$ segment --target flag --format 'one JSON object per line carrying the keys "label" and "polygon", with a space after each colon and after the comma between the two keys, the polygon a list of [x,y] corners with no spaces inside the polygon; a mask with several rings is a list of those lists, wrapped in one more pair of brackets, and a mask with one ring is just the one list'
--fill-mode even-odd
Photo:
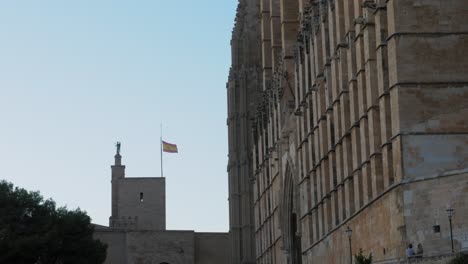
{"label": "flag", "polygon": [[178,149],[176,144],[172,144],[164,141],[162,141],[163,149],[164,152],[173,153],[178,153]]}

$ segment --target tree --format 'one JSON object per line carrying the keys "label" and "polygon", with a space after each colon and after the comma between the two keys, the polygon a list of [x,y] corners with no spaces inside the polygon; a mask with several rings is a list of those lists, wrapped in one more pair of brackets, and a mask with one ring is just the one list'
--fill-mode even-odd
{"label": "tree", "polygon": [[368,254],[370,255],[366,257],[363,253],[362,249],[360,249],[358,254],[354,256],[355,260],[355,263],[360,264],[371,264],[372,262],[372,253]]}
{"label": "tree", "polygon": [[450,264],[464,264],[468,263],[468,254],[458,253],[460,254],[457,254],[455,258],[448,263]]}
{"label": "tree", "polygon": [[44,200],[39,192],[29,192],[21,188],[15,187],[10,183],[0,180],[0,264],[6,263],[29,264],[35,263],[42,264],[76,264],[80,263],[99,264],[103,263],[106,257],[107,246],[93,238],[94,229],[89,216],[79,209],[69,210],[65,207],[56,208],[56,203],[52,199]]}

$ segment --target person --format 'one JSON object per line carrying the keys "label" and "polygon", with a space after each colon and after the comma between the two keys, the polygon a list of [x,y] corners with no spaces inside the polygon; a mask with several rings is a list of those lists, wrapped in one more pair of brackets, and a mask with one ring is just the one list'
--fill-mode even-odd
{"label": "person", "polygon": [[418,242],[416,254],[418,257],[422,257],[423,253],[423,248],[420,242],[419,244]]}
{"label": "person", "polygon": [[410,258],[414,257],[415,253],[413,249],[413,248],[412,244],[409,244],[407,249],[406,250],[406,254],[408,258]]}

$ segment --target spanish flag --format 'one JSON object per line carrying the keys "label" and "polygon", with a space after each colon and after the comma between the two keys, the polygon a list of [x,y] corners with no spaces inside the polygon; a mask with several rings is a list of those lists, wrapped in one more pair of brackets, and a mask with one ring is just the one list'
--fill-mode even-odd
{"label": "spanish flag", "polygon": [[164,141],[162,141],[163,149],[164,152],[173,153],[178,153],[178,149],[176,144],[172,144]]}

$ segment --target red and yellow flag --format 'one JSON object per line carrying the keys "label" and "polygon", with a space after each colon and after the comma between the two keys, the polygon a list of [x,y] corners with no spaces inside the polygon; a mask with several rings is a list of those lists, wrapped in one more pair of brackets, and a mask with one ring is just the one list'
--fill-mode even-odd
{"label": "red and yellow flag", "polygon": [[163,149],[164,152],[173,153],[178,153],[178,149],[176,144],[172,144],[164,141],[162,141]]}

